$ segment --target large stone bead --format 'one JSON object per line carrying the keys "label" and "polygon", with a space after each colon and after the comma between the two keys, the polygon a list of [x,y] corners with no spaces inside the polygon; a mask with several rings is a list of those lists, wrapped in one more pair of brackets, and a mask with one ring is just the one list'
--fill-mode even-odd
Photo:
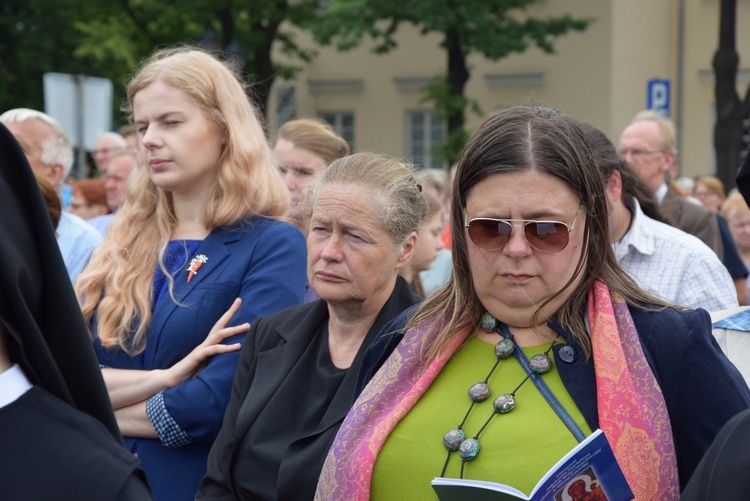
{"label": "large stone bead", "polygon": [[469,397],[472,401],[479,402],[486,400],[490,395],[490,389],[489,385],[485,382],[480,382],[473,385],[469,388],[468,393]]}
{"label": "large stone bead", "polygon": [[459,455],[463,460],[468,461],[474,459],[478,453],[480,448],[478,440],[474,438],[469,438],[462,442],[459,448]]}
{"label": "large stone bead", "polygon": [[498,359],[504,359],[510,356],[513,352],[515,348],[514,344],[511,340],[507,339],[502,339],[495,345],[494,352]]}
{"label": "large stone bead", "polygon": [[448,432],[444,435],[443,442],[444,447],[449,451],[452,452],[458,451],[460,447],[465,438],[464,432],[460,429],[453,429]]}
{"label": "large stone bead", "polygon": [[515,400],[512,394],[503,394],[494,399],[493,406],[496,412],[502,414],[507,413],[513,410],[515,406]]}
{"label": "large stone bead", "polygon": [[488,333],[494,331],[497,325],[497,321],[490,313],[486,313],[482,316],[480,324],[482,329]]}
{"label": "large stone bead", "polygon": [[541,374],[548,372],[552,367],[552,363],[551,358],[544,354],[537,354],[532,356],[529,362],[532,369],[533,370],[538,373]]}

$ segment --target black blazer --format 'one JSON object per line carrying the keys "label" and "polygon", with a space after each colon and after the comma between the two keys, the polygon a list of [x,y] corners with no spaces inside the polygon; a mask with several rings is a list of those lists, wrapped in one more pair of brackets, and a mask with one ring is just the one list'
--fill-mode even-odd
{"label": "black blazer", "polygon": [[694,472],[680,499],[684,501],[727,500],[745,500],[750,499],[750,447],[750,411],[744,411],[733,418],[724,426]]}
{"label": "black blazer", "polygon": [[[196,498],[202,500],[225,500],[238,499],[236,481],[231,474],[238,455],[243,453],[242,445],[245,436],[271,397],[295,364],[318,330],[328,322],[328,306],[322,299],[314,302],[286,309],[257,321],[248,334],[241,353],[240,362],[234,379],[231,398],[222,427],[209,455],[207,473],[200,485]],[[373,324],[322,421],[314,433],[292,443],[287,450],[278,474],[277,499],[284,500],[312,499],[323,462],[338,430],[353,402],[352,398],[359,367],[366,348],[385,324],[407,308],[421,301],[400,276],[394,290]],[[243,472],[243,483],[247,483],[247,477],[252,477],[253,471]]]}

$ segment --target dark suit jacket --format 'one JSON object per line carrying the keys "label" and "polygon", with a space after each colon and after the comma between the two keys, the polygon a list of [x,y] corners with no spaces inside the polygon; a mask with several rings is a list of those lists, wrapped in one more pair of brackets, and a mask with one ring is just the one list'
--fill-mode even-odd
{"label": "dark suit jacket", "polygon": [[717,221],[714,214],[706,208],[690,202],[671,189],[668,190],[660,205],[660,210],[673,221],[676,227],[700,239],[716,253],[720,260],[723,260],[723,247]]}
{"label": "dark suit jacket", "polygon": [[108,501],[124,500],[141,501],[152,499],[143,474],[138,468],[139,461],[114,440],[102,424],[90,416],[71,407],[39,387],[34,386],[14,402],[0,409],[0,460],[3,466],[0,475],[0,490],[5,500]]}
{"label": "dark suit jacket", "polygon": [[[750,407],[750,390],[735,366],[727,359],[713,337],[708,313],[703,309],[679,311],[670,309],[659,312],[649,312],[634,308],[629,308],[646,358],[662,390],[670,419],[674,438],[681,488],[689,480],[698,463],[720,429],[734,415]],[[548,325],[566,339],[566,343],[573,348],[576,355],[572,362],[564,362],[558,354],[563,345],[556,345],[553,349],[556,366],[564,385],[592,430],[599,428],[594,360],[585,358],[582,350],[569,335],[554,321]],[[402,338],[401,332],[411,310],[401,315],[385,327],[383,333],[370,346],[363,360],[355,395],[359,393]]]}
{"label": "dark suit jacket", "polygon": [[732,500],[746,500],[750,499],[750,435],[750,411],[744,411],[733,418],[723,427],[699,464],[681,497],[681,501]]}
{"label": "dark suit jacket", "polygon": [[[239,480],[233,470],[237,455],[252,453],[252,444],[244,444],[244,437],[278,387],[295,364],[313,337],[329,319],[327,304],[322,299],[314,302],[287,309],[256,322],[247,337],[232,388],[232,395],[221,430],[211,450],[208,461],[208,471],[200,486],[196,499],[209,500],[227,500],[238,499],[238,484],[251,484],[253,480],[253,471],[243,471]],[[370,329],[352,365],[315,433],[290,444],[278,473],[276,494],[278,499],[287,500],[312,499],[323,462],[337,431],[353,402],[352,397],[356,378],[364,351],[371,341],[385,324],[403,311],[421,300],[400,276],[393,292]]]}

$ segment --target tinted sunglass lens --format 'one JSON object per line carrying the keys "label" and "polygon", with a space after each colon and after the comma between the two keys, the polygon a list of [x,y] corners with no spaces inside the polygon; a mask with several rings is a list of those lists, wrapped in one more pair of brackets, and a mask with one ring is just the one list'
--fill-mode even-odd
{"label": "tinted sunglass lens", "polygon": [[503,221],[483,220],[472,220],[469,225],[469,235],[474,244],[483,249],[488,250],[496,250],[502,248],[508,241],[512,233],[512,226],[508,223]]}
{"label": "tinted sunglass lens", "polygon": [[556,222],[536,222],[534,223],[528,223],[524,228],[524,232],[527,240],[532,247],[542,252],[558,252],[562,250],[568,245],[569,233],[567,228],[564,224]]}

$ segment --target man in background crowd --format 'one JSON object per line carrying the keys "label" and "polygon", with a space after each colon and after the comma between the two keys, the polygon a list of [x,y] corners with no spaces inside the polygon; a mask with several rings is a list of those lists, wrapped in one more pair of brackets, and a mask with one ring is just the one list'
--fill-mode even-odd
{"label": "man in background crowd", "polygon": [[[63,181],[70,171],[73,161],[73,151],[66,133],[54,119],[45,113],[30,109],[18,108],[6,112],[0,115],[0,121],[6,126],[21,145],[30,165],[35,172],[49,181],[59,193]],[[57,242],[70,278],[73,283],[87,263],[92,252],[101,243],[102,237],[94,228],[79,217],[64,210],[61,216],[57,229]]]}
{"label": "man in background crowd", "polygon": [[104,173],[114,155],[119,151],[127,148],[127,142],[123,136],[114,132],[105,132],[98,136],[95,142],[93,153],[93,158],[97,169],[99,173]]}
{"label": "man in background crowd", "polygon": [[126,149],[120,151],[113,156],[106,169],[106,180],[105,187],[107,204],[111,213],[93,218],[88,222],[93,226],[104,236],[115,214],[124,200],[127,187],[127,183],[133,171],[136,164],[136,160],[134,150]]}
{"label": "man in background crowd", "polygon": [[677,149],[674,125],[669,119],[651,110],[646,110],[639,113],[620,135],[618,153],[647,185],[652,191],[662,213],[674,223],[676,227],[699,238],[715,252],[719,258],[723,260],[723,254],[720,233],[715,216],[704,207],[694,204],[687,200],[670,185],[667,174],[676,166]]}

